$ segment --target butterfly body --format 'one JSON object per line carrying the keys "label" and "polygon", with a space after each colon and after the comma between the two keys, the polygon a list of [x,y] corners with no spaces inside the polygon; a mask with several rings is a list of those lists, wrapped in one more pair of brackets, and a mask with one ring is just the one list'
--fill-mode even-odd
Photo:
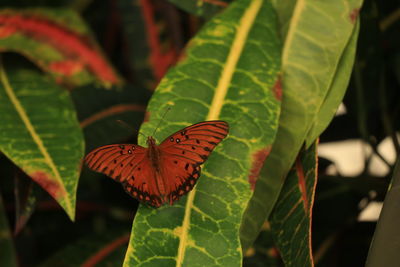
{"label": "butterfly body", "polygon": [[155,183],[158,190],[158,194],[161,198],[163,202],[167,201],[165,197],[167,196],[167,183],[168,182],[163,179],[163,172],[161,162],[162,151],[161,151],[156,143],[155,139],[151,136],[149,136],[146,142],[148,146],[147,153],[147,157],[149,162],[151,162],[153,173],[152,175],[154,178]]}
{"label": "butterfly body", "polygon": [[146,142],[148,146],[147,155],[154,169],[159,173],[160,171],[160,162],[161,152],[156,143],[155,139],[151,136],[149,136]]}
{"label": "butterfly body", "polygon": [[109,145],[97,148],[88,154],[85,159],[86,164],[95,171],[103,173],[122,183],[127,193],[136,198],[140,201],[154,207],[158,207],[166,203],[172,204],[189,191],[192,190],[200,175],[201,170],[200,166],[208,157],[216,145],[226,137],[229,127],[227,123],[223,121],[206,121],[189,126],[175,133],[167,138],[159,145],[157,145],[155,139],[149,135],[146,142],[148,146],[147,148],[132,144],[123,144]]}

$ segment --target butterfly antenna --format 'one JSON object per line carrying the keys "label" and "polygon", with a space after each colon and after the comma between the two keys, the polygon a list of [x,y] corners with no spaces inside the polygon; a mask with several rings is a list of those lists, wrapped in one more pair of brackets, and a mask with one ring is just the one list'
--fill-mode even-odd
{"label": "butterfly antenna", "polygon": [[116,120],[119,124],[128,129],[131,131],[132,131],[140,135],[142,135],[146,138],[148,137],[144,134],[138,131],[134,128],[132,127],[127,123],[121,120]]}
{"label": "butterfly antenna", "polygon": [[116,120],[117,124],[118,123],[123,127],[130,130],[131,131],[136,132],[137,134],[137,130],[132,127],[127,123],[124,121],[120,120]]}
{"label": "butterfly antenna", "polygon": [[153,136],[154,136],[157,130],[161,124],[161,123],[165,117],[168,112],[170,111],[171,107],[168,107],[166,111],[164,113],[159,122],[152,135]]}

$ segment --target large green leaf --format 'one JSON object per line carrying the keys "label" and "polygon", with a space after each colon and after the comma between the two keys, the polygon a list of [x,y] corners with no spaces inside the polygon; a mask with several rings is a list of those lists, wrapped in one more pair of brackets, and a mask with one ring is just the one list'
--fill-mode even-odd
{"label": "large green leaf", "polygon": [[82,157],[83,157],[84,143],[83,136],[77,120],[75,110],[68,93],[57,86],[52,82],[37,73],[26,71],[12,72],[8,80],[4,69],[0,69],[0,76],[1,83],[0,90],[0,150],[27,174],[47,191],[63,207],[70,217],[74,220],[75,198]]}
{"label": "large green leaf", "polygon": [[281,256],[286,266],[313,266],[313,262],[311,240],[311,228],[312,212],[317,175],[317,156],[316,152],[317,144],[315,144],[307,150],[301,152],[286,179],[276,204],[270,216],[271,230],[275,243],[278,247]]}
{"label": "large green leaf", "polygon": [[[241,266],[242,256],[239,239],[239,228],[243,211],[251,195],[251,186],[249,181],[255,176],[268,153],[276,133],[280,104],[274,86],[279,78],[280,44],[277,31],[276,16],[269,1],[255,0],[240,0],[233,3],[222,13],[210,21],[190,43],[183,59],[177,67],[173,68],[161,82],[149,104],[149,121],[143,125],[142,132],[149,135],[153,133],[166,111],[171,108],[162,121],[155,135],[156,140],[161,141],[171,133],[198,121],[219,119],[227,121],[230,126],[230,134],[212,153],[202,169],[202,174],[195,188],[172,207],[166,206],[156,209],[141,205],[133,223],[130,243],[125,260],[125,266]],[[146,139],[142,138],[139,143],[144,144]]]}
{"label": "large green leaf", "polygon": [[94,40],[89,30],[78,14],[71,10],[67,9],[55,9],[38,8],[34,9],[22,9],[18,10],[10,9],[4,9],[0,10],[0,49],[3,51],[11,51],[20,53],[24,55],[34,62],[44,70],[48,72],[58,81],[76,85],[81,85],[94,81],[98,81],[105,86],[119,83],[120,79],[104,57],[100,49]]}
{"label": "large green leaf", "polygon": [[[269,215],[277,199],[285,178],[310,130],[335,78],[343,53],[352,35],[355,24],[355,17],[361,5],[362,0],[343,1],[322,1],[301,0],[290,2],[276,2],[276,7],[280,19],[282,35],[286,37],[282,56],[283,94],[282,109],[277,136],[271,152],[264,165],[254,193],[245,214],[241,231],[241,240],[244,249],[248,248],[256,238],[263,222]],[[288,15],[288,10],[294,12]]]}
{"label": "large green leaf", "polygon": [[356,48],[358,38],[359,30],[359,20],[357,20],[356,26],[353,31],[352,35],[344,51],[341,59],[340,59],[334,79],[323,103],[319,111],[314,120],[314,123],[308,134],[306,141],[306,147],[309,147],[315,140],[326,128],[329,124],[333,118],[336,112],[338,107],[342,100],[346,91],[350,78],[354,64]]}
{"label": "large green leaf", "polygon": [[3,205],[3,200],[0,194],[0,265],[3,266],[7,266],[12,267],[17,266],[17,260],[15,251],[11,232],[8,223],[6,214]]}

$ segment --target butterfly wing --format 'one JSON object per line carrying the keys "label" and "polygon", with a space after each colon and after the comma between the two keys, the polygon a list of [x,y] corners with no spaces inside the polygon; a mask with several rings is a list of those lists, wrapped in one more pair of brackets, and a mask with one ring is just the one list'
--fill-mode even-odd
{"label": "butterfly wing", "polygon": [[92,151],[85,157],[85,161],[89,168],[97,172],[103,173],[117,181],[121,182],[126,192],[140,201],[146,203],[155,207],[159,207],[162,203],[155,182],[154,176],[154,171],[151,167],[150,161],[148,157],[147,148],[131,144],[114,144],[100,147]]}
{"label": "butterfly wing", "polygon": [[161,164],[163,171],[163,175],[164,183],[168,185],[169,191],[169,199],[171,204],[189,191],[192,190],[200,175],[201,169],[199,165],[205,162],[210,154],[217,145],[227,136],[229,129],[228,123],[224,121],[208,121],[195,124],[185,128],[175,133],[164,140],[159,147],[162,153]]}

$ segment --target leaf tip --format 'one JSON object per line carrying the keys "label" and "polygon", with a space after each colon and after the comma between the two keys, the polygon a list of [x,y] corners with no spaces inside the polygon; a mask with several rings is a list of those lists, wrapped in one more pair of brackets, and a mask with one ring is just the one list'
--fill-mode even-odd
{"label": "leaf tip", "polygon": [[75,206],[71,199],[67,195],[67,193],[64,186],[54,179],[47,173],[43,171],[35,171],[29,174],[29,176],[45,190],[61,205],[72,221],[74,221],[75,215]]}

